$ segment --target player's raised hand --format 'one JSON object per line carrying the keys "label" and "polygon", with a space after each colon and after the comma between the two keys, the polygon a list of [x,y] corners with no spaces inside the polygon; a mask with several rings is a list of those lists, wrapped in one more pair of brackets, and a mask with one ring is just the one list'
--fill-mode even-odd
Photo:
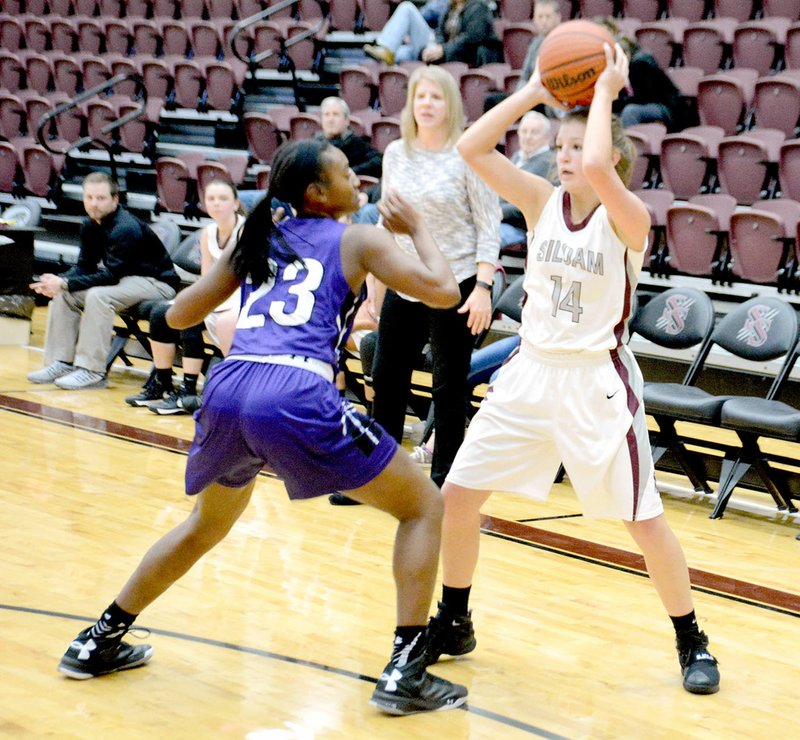
{"label": "player's raised hand", "polygon": [[534,96],[538,104],[544,104],[553,108],[564,111],[569,110],[570,106],[566,105],[555,98],[545,86],[540,76],[538,60],[534,70],[524,89]]}
{"label": "player's raised hand", "polygon": [[604,44],[604,49],[606,60],[606,64],[605,68],[598,78],[596,84],[596,88],[605,88],[614,99],[619,93],[628,83],[628,77],[629,61],[627,56],[618,42],[613,48],[608,44]]}
{"label": "player's raised hand", "polygon": [[399,234],[413,235],[419,229],[421,222],[421,216],[411,203],[395,191],[387,191],[377,205],[379,211],[383,219],[383,223],[389,231]]}

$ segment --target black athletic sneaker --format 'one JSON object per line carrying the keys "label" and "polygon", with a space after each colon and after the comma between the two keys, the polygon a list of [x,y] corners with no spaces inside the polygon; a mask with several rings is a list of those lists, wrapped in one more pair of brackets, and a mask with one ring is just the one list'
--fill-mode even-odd
{"label": "black athletic sneaker", "polygon": [[134,407],[147,407],[152,403],[162,400],[167,394],[168,389],[166,389],[154,378],[148,381],[142,389],[140,393],[132,396],[126,397],[125,402]]}
{"label": "black athletic sneaker", "polygon": [[340,492],[336,492],[329,495],[329,504],[337,506],[348,506],[361,505],[361,502],[355,500],[347,496]]}
{"label": "black athletic sneaker", "polygon": [[191,413],[181,403],[182,399],[190,395],[183,384],[162,400],[151,403],[148,407],[151,412],[161,415],[185,415]]}
{"label": "black athletic sneaker", "polygon": [[93,638],[90,627],[80,632],[70,645],[61,659],[58,670],[71,678],[78,679],[86,679],[136,667],[146,664],[152,656],[153,648],[148,643],[134,646],[122,641],[120,636],[113,638]]}
{"label": "black athletic sneaker", "polygon": [[190,414],[192,414],[200,408],[202,404],[202,397],[199,395],[193,395],[186,395],[179,398],[177,403],[183,410]]}
{"label": "black athletic sneaker", "polygon": [[466,654],[474,650],[477,644],[470,612],[466,615],[456,615],[446,610],[441,602],[438,602],[438,610],[436,615],[430,619],[428,627],[426,652],[428,665],[435,663],[442,654],[457,656]]}
{"label": "black athletic sneaker", "polygon": [[708,639],[703,631],[677,641],[677,646],[683,677],[683,686],[688,692],[698,694],[713,694],[719,690],[720,676],[717,666],[717,660],[707,651]]}
{"label": "black athletic sneaker", "polygon": [[369,703],[385,713],[396,715],[406,715],[420,712],[445,710],[457,708],[467,701],[467,687],[452,683],[441,678],[430,674],[425,670],[426,665],[424,653],[417,658],[401,667],[390,661],[379,678]]}

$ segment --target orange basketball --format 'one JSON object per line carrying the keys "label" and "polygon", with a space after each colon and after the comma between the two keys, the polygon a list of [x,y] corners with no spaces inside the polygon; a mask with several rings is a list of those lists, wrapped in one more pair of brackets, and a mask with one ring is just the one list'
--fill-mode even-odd
{"label": "orange basketball", "polygon": [[550,32],[543,41],[538,56],[539,69],[542,83],[557,100],[571,107],[588,105],[593,98],[595,82],[606,65],[603,45],[607,42],[613,49],[615,41],[610,32],[604,27],[591,21],[578,19],[562,23]]}

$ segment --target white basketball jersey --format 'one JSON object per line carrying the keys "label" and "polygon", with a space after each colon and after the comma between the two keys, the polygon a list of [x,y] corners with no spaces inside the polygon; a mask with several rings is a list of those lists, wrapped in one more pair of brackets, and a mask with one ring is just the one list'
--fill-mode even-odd
{"label": "white basketball jersey", "polygon": [[530,240],[524,284],[527,299],[523,308],[521,337],[540,351],[565,352],[593,352],[614,349],[627,340],[627,325],[633,296],[642,266],[644,253],[627,249],[611,227],[606,209],[602,204],[582,223],[573,225],[570,218],[569,195],[557,187],[546,204]]}
{"label": "white basketball jersey", "polygon": [[[214,262],[219,259],[223,251],[218,242],[218,227],[215,222],[206,227],[207,243],[208,250]],[[240,290],[237,290],[215,309],[215,313],[232,309],[239,309],[241,302]],[[232,249],[238,240],[245,222],[245,218],[242,214],[237,214],[234,228],[231,236],[229,240],[229,248]]]}

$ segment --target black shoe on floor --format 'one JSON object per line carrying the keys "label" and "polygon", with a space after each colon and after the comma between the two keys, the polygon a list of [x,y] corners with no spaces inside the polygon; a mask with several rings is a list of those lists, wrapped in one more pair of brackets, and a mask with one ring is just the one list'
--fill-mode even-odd
{"label": "black shoe on floor", "polygon": [[424,653],[417,658],[399,667],[393,660],[389,662],[378,680],[369,703],[385,713],[395,715],[407,715],[422,712],[455,709],[466,702],[468,693],[465,687],[430,674],[425,669],[425,657]]}
{"label": "black shoe on floor", "polygon": [[361,505],[361,502],[355,500],[339,492],[337,492],[329,495],[329,504],[337,506],[346,506]]}
{"label": "black shoe on floor", "polygon": [[465,615],[456,615],[446,610],[440,601],[436,615],[430,619],[428,627],[427,642],[427,659],[428,665],[435,663],[442,654],[453,656],[458,656],[466,654],[474,650],[477,644],[470,612]]}
{"label": "black shoe on floor", "polygon": [[155,402],[162,400],[171,389],[164,388],[154,375],[143,387],[140,393],[125,398],[125,402],[134,407],[146,407]]}
{"label": "black shoe on floor", "polygon": [[185,415],[191,412],[182,405],[182,400],[190,395],[195,395],[189,393],[184,385],[181,385],[162,400],[151,403],[147,406],[151,412],[161,415]]}
{"label": "black shoe on floor", "polygon": [[199,395],[188,394],[179,398],[177,403],[186,413],[192,414],[200,408],[202,404],[202,397]]}
{"label": "black shoe on floor", "polygon": [[87,679],[137,667],[146,664],[152,656],[153,648],[149,644],[131,645],[121,640],[121,635],[111,639],[92,637],[92,627],[80,632],[70,645],[59,663],[58,670],[71,678],[78,679]]}
{"label": "black shoe on floor", "polygon": [[719,690],[720,676],[717,666],[717,660],[707,651],[708,639],[704,632],[700,632],[694,635],[678,640],[677,646],[683,678],[683,686],[687,692],[698,694],[713,694]]}

